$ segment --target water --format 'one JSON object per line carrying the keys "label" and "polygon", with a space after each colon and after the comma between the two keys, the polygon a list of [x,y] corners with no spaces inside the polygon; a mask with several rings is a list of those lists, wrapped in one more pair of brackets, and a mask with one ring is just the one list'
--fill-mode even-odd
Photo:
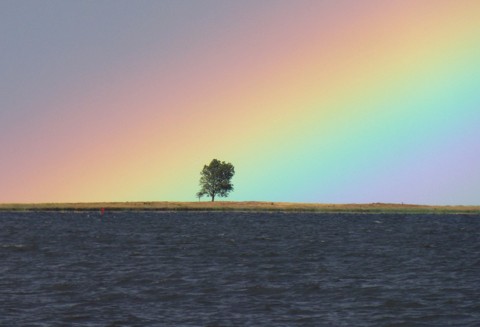
{"label": "water", "polygon": [[301,213],[214,213],[108,212],[102,217],[96,212],[70,213],[4,213],[0,214],[0,326],[446,326],[480,326],[480,217],[455,215],[436,216],[420,215],[307,214]]}

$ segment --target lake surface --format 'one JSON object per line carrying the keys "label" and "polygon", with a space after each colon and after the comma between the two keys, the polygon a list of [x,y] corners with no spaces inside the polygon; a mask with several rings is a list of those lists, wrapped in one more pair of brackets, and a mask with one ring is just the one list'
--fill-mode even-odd
{"label": "lake surface", "polygon": [[444,215],[307,214],[301,213],[182,212],[108,212],[103,216],[96,212],[38,212],[12,213],[0,212],[0,326],[447,326],[480,326],[480,216]]}

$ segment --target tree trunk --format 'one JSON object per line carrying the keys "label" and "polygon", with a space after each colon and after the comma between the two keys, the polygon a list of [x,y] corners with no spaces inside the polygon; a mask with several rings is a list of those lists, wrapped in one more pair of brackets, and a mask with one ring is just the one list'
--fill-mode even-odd
{"label": "tree trunk", "polygon": [[214,194],[210,196],[212,197],[211,202],[214,202],[215,195]]}

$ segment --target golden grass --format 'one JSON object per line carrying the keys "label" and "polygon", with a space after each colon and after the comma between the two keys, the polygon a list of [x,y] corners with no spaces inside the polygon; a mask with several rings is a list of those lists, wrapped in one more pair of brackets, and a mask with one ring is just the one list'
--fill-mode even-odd
{"label": "golden grass", "polygon": [[203,201],[205,202],[109,202],[87,203],[22,203],[0,204],[0,211],[74,211],[97,210],[104,208],[107,210],[113,210],[142,211],[147,210],[170,211],[274,211],[317,212],[341,212],[364,213],[437,213],[480,214],[480,206],[435,206],[403,204],[374,203],[366,204],[330,204],[308,203],[270,202],[258,202],[254,201],[242,202],[225,201],[211,202]]}

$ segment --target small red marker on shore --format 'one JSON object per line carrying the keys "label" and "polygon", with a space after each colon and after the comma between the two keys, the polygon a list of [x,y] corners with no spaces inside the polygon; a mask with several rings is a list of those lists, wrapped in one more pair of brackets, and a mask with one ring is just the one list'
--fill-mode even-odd
{"label": "small red marker on shore", "polygon": [[102,207],[100,210],[101,215],[104,215],[105,211],[105,208]]}

